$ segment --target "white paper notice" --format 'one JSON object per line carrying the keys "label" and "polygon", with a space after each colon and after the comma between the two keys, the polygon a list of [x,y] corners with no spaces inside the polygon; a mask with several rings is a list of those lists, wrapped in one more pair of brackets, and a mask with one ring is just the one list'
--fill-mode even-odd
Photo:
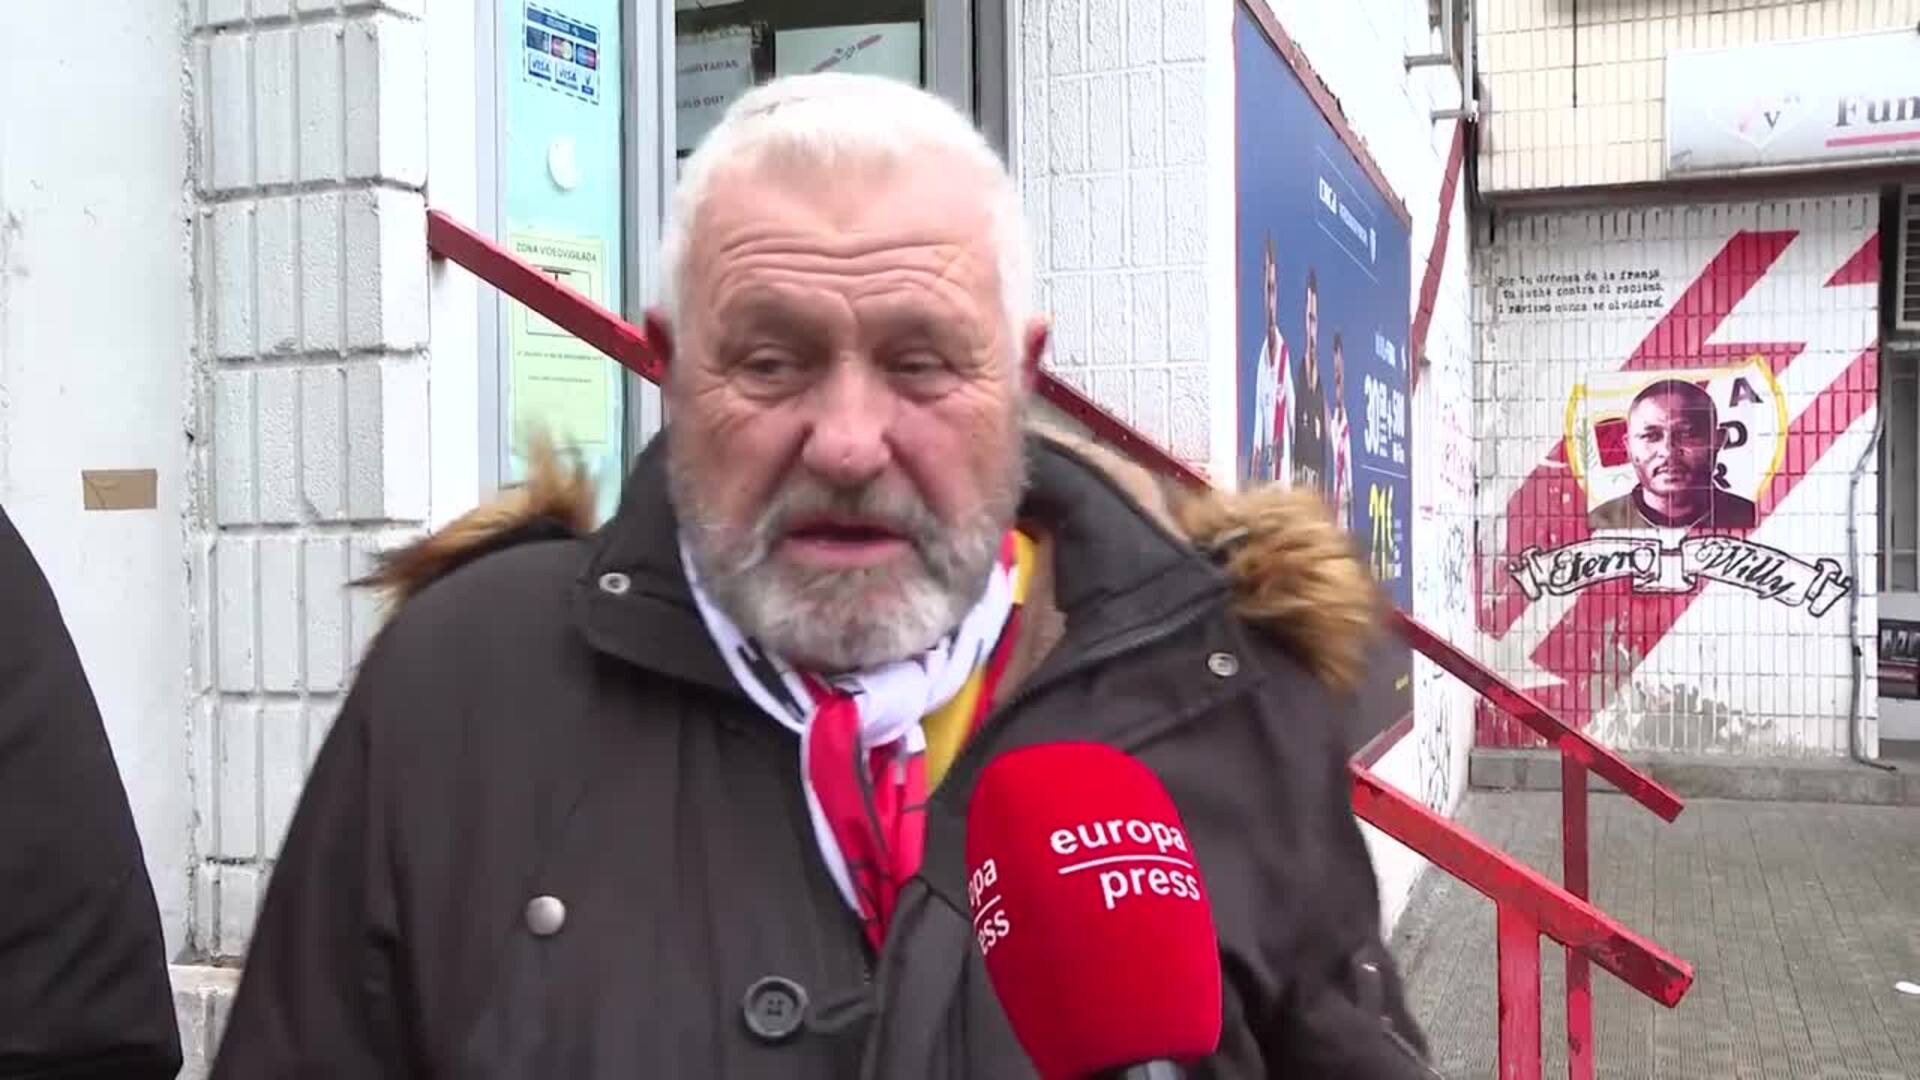
{"label": "white paper notice", "polygon": [[921,30],[919,22],[904,22],[786,30],[775,33],[775,68],[778,75],[828,71],[882,75],[917,84],[921,81]]}
{"label": "white paper notice", "polygon": [[720,119],[731,102],[753,85],[752,50],[753,32],[745,27],[706,34],[679,37],[676,42],[676,142],[678,151],[690,151]]}

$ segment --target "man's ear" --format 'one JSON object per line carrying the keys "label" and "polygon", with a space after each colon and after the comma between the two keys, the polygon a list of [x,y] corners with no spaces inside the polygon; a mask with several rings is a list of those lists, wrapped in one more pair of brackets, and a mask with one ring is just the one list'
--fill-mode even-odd
{"label": "man's ear", "polygon": [[1021,361],[1023,386],[1030,392],[1037,387],[1042,362],[1050,339],[1050,322],[1046,317],[1037,316],[1029,320],[1023,335]]}
{"label": "man's ear", "polygon": [[676,355],[675,348],[676,342],[670,320],[665,311],[658,307],[651,307],[645,313],[643,319],[643,331],[648,344],[659,357],[662,372],[661,389],[665,390],[672,374]]}

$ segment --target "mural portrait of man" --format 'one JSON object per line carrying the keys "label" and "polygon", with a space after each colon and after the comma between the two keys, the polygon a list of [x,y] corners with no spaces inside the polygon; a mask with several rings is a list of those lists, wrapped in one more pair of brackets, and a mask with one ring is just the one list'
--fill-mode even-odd
{"label": "mural portrait of man", "polygon": [[1587,521],[1594,529],[1636,529],[1695,526],[1752,527],[1757,519],[1755,502],[1717,485],[1719,453],[1727,445],[1713,397],[1699,385],[1680,379],[1663,379],[1647,385],[1634,398],[1626,416],[1625,447],[1637,482],[1630,492],[1593,506]]}

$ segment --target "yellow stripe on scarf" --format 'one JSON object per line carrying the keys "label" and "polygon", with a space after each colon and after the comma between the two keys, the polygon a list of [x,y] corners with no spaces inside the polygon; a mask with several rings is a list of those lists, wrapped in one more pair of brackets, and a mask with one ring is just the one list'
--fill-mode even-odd
{"label": "yellow stripe on scarf", "polygon": [[[923,718],[922,725],[926,740],[926,772],[930,791],[937,787],[968,738],[977,711],[986,669],[984,665],[975,668],[958,694],[938,710]],[[1017,611],[1026,601],[1035,558],[1035,543],[1023,533],[1016,532],[1016,562],[1014,584],[1014,607]],[[999,649],[997,642],[995,649],[989,650],[988,659]]]}

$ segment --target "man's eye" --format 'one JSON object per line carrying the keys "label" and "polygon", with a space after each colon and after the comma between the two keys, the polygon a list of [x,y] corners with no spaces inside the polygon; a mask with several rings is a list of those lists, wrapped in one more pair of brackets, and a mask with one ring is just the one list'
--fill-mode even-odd
{"label": "man's eye", "polygon": [[757,353],[749,356],[740,364],[740,370],[748,375],[761,380],[778,379],[789,375],[799,367],[792,357],[778,353]]}
{"label": "man's eye", "polygon": [[946,364],[937,356],[931,353],[918,352],[900,355],[890,362],[890,368],[895,374],[911,379],[920,379],[940,374],[946,370]]}

